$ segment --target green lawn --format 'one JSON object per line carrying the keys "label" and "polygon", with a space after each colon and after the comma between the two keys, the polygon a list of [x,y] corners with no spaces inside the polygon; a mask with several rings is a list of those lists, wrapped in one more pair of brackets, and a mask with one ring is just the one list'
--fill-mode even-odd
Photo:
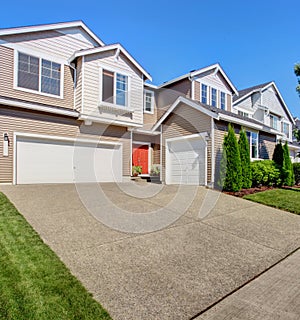
{"label": "green lawn", "polygon": [[300,214],[300,189],[275,189],[257,193],[249,195],[244,196],[244,198],[253,201],[273,207],[285,210],[293,213]]}
{"label": "green lawn", "polygon": [[15,320],[22,319],[39,320],[86,319],[111,319],[107,312],[97,303],[81,284],[70,272],[49,247],[45,245],[38,235],[3,194],[0,192],[0,319],[10,319]]}

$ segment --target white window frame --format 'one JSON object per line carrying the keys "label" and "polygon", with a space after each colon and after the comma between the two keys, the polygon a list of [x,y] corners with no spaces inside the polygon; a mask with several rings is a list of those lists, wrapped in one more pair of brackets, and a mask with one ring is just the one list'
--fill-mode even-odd
{"label": "white window frame", "polygon": [[[250,156],[251,160],[258,160],[259,158],[259,133],[258,131],[254,131],[249,129],[245,129],[246,133],[248,132],[250,133],[249,146]],[[256,145],[257,149],[257,157],[253,157],[252,154],[252,133],[258,134],[257,135],[257,141]]]}
{"label": "white window frame", "polygon": [[[130,108],[131,103],[130,99],[131,81],[131,76],[125,71],[102,64],[99,64],[100,68],[99,77],[99,105],[102,106],[106,106],[115,108],[120,109],[125,109],[129,111],[133,111]],[[102,86],[103,74],[103,70],[106,70],[110,72],[114,73],[114,90],[113,95],[114,103],[107,102],[102,100]],[[117,73],[119,74],[127,77],[127,96],[126,100],[127,102],[125,106],[116,104],[116,89]]]}
{"label": "white window frame", "polygon": [[[283,121],[282,122],[282,133],[283,133],[285,134],[287,139],[290,139],[291,135],[290,133],[290,129],[291,127],[289,122]],[[287,136],[284,130],[284,126],[287,125],[288,127],[288,134]]]}
{"label": "white window frame", "polygon": [[[280,117],[274,114],[270,113],[270,127],[278,131],[280,131],[281,130],[280,125],[281,124]],[[271,117],[274,119],[276,118],[277,119],[276,122],[277,125],[275,129],[274,125],[273,127],[271,121]],[[274,124],[274,120],[273,121]]]}
{"label": "white window frame", "polygon": [[[65,64],[60,61],[56,60],[40,54],[32,53],[28,53],[28,51],[24,50],[14,50],[14,89],[17,90],[40,95],[47,96],[53,98],[63,99],[64,97],[64,65]],[[34,90],[21,87],[18,86],[18,71],[19,53],[22,53],[39,59],[39,88],[38,90]],[[56,95],[42,92],[41,90],[42,68],[42,60],[47,60],[55,63],[60,64],[61,68],[60,75],[60,95]]]}
{"label": "white window frame", "polygon": [[[227,103],[226,94],[225,92],[220,90],[219,98],[220,108],[222,110],[227,110]],[[224,109],[222,109],[222,100],[221,96],[222,98],[222,92],[224,95]]]}
{"label": "white window frame", "polygon": [[[149,90],[145,89],[144,92],[144,113],[150,114],[154,114],[154,91]],[[150,93],[151,95],[151,110],[149,111],[146,110],[146,93]]]}
{"label": "white window frame", "polygon": [[[208,95],[209,91],[209,86],[207,84],[203,83],[200,82],[200,102],[206,104],[208,105],[209,103],[208,99],[209,93]],[[203,94],[202,86],[206,86],[206,103],[203,102],[202,99],[202,92]]]}
{"label": "white window frame", "polygon": [[[210,105],[213,107],[219,108],[218,107],[218,90],[216,88],[212,87],[210,87]],[[214,89],[216,94],[215,97],[215,106],[213,106],[212,101],[213,103],[213,91]]]}

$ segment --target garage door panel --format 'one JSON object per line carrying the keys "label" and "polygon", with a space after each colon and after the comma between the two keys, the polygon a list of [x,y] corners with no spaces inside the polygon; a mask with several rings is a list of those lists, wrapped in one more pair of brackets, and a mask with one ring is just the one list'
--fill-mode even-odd
{"label": "garage door panel", "polygon": [[122,180],[122,149],[120,145],[90,144],[83,143],[74,145],[74,142],[45,139],[18,137],[16,149],[16,182],[19,184],[44,183],[63,183],[86,182],[109,182],[116,181],[118,182]]}
{"label": "garage door panel", "polygon": [[194,139],[187,139],[176,141],[168,142],[168,146],[167,151],[168,152],[169,164],[166,169],[167,171],[168,183],[173,184],[184,184],[203,185],[205,184],[206,156],[206,142],[201,138],[198,137]]}

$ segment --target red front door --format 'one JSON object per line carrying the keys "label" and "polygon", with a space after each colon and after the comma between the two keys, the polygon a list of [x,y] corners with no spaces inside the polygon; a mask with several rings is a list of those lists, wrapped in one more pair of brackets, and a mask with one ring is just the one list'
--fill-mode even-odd
{"label": "red front door", "polygon": [[148,174],[148,145],[133,145],[132,164],[134,166],[141,166],[142,168],[142,174]]}

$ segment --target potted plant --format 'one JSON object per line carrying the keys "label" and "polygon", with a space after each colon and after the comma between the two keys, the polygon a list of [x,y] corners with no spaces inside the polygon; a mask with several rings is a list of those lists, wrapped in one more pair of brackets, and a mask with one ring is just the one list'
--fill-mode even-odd
{"label": "potted plant", "polygon": [[142,166],[132,166],[132,176],[137,177],[138,175],[142,173]]}
{"label": "potted plant", "polygon": [[160,165],[158,164],[154,164],[151,166],[150,175],[153,176],[159,176],[160,174]]}

